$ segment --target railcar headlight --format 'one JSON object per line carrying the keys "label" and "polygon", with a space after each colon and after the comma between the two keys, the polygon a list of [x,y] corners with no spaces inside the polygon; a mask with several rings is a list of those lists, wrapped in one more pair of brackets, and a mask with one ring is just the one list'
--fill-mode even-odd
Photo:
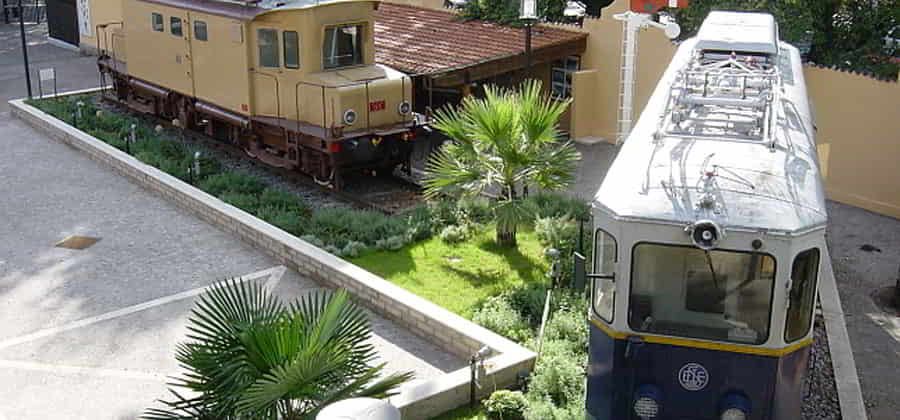
{"label": "railcar headlight", "polygon": [[653,419],[658,418],[661,409],[660,402],[662,398],[662,394],[659,388],[654,385],[641,385],[636,392],[633,407],[635,415],[641,419]]}
{"label": "railcar headlight", "polygon": [[723,398],[720,404],[720,420],[745,420],[749,415],[751,408],[750,400],[742,394],[734,393],[730,393]]}
{"label": "railcar headlight", "polygon": [[746,413],[738,408],[729,408],[723,412],[721,416],[721,420],[746,420]]}
{"label": "railcar headlight", "polygon": [[357,112],[352,109],[348,109],[344,112],[343,117],[343,121],[348,125],[353,125],[357,119]]}
{"label": "railcar headlight", "polygon": [[645,419],[652,419],[657,417],[659,412],[659,406],[658,402],[649,397],[640,397],[635,401],[634,405],[634,409],[635,413],[639,418]]}
{"label": "railcar headlight", "polygon": [[402,115],[406,115],[410,113],[411,111],[411,104],[407,101],[402,101],[398,106],[398,112]]}

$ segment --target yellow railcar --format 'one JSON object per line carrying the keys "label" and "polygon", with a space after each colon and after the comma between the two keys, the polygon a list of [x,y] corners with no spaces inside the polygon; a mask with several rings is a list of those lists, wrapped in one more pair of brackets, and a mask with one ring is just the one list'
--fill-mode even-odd
{"label": "yellow railcar", "polygon": [[375,63],[373,12],[380,2],[371,0],[300,0],[236,2],[219,0],[123,0],[123,22],[97,38],[104,39],[99,64],[102,76],[111,80],[118,99],[141,111],[176,120],[185,128],[205,131],[210,136],[242,146],[251,156],[276,166],[299,170],[340,189],[343,175],[352,170],[391,170],[400,164],[408,168],[416,124],[412,109],[412,84],[409,76]]}

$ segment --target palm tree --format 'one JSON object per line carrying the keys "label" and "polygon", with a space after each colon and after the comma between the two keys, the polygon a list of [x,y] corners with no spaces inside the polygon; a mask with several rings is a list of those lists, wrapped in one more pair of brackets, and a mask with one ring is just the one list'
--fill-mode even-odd
{"label": "palm tree", "polygon": [[392,395],[395,388],[412,377],[411,373],[394,374],[378,379],[385,365],[370,366],[375,354],[374,347],[366,342],[371,334],[367,317],[361,308],[350,302],[346,292],[314,292],[286,306],[257,285],[231,281],[214,287],[199,300],[192,312],[188,327],[188,341],[177,346],[176,358],[187,372],[171,385],[188,390],[189,397],[170,388],[174,399],[161,402],[166,408],[146,410],[143,419],[268,419],[275,420],[311,419],[323,406],[348,397],[367,397],[384,398]]}
{"label": "palm tree", "polygon": [[540,81],[525,81],[517,91],[486,85],[484,98],[466,97],[458,108],[443,108],[436,113],[434,126],[452,140],[433,155],[426,168],[426,196],[432,198],[444,194],[452,196],[476,196],[488,191],[499,192],[498,197],[494,204],[497,226],[496,236],[498,244],[512,246],[516,244],[517,225],[529,221],[532,213],[527,210],[522,199],[531,185],[546,191],[562,190],[573,181],[579,155],[572,142],[564,141],[558,127],[558,120],[570,102],[552,99],[543,93]]}

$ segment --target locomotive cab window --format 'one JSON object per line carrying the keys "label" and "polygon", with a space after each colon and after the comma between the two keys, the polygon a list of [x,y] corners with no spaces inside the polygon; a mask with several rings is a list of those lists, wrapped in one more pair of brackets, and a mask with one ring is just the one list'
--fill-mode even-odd
{"label": "locomotive cab window", "polygon": [[183,35],[182,22],[181,18],[177,17],[170,17],[170,31],[172,35],[181,37]]}
{"label": "locomotive cab window", "polygon": [[258,39],[259,63],[260,67],[276,68],[280,66],[279,60],[278,41],[278,34],[276,30],[270,29],[258,29]]}
{"label": "locomotive cab window", "polygon": [[814,248],[800,253],[794,259],[791,272],[791,285],[788,297],[788,304],[785,328],[785,342],[793,342],[806,336],[811,325],[813,306],[815,302],[815,295],[819,262],[819,250]]}
{"label": "locomotive cab window", "polygon": [[332,69],[359,65],[363,64],[362,44],[363,40],[362,36],[365,26],[361,24],[356,24],[352,25],[345,25],[326,28],[323,46],[323,65],[324,69]]}
{"label": "locomotive cab window", "polygon": [[776,267],[774,258],[768,254],[720,250],[706,251],[690,246],[642,243],[635,246],[633,252],[629,316],[629,325],[635,331],[675,336],[752,344],[760,344],[767,341]]}
{"label": "locomotive cab window", "polygon": [[194,35],[194,39],[201,41],[208,41],[208,36],[207,25],[205,21],[196,20],[193,24]]}
{"label": "locomotive cab window", "polygon": [[158,13],[151,13],[151,22],[153,31],[160,32],[164,32],[164,20],[162,15]]}
{"label": "locomotive cab window", "polygon": [[284,62],[284,67],[291,69],[297,69],[300,67],[299,58],[299,36],[297,32],[293,31],[283,31],[283,38]]}
{"label": "locomotive cab window", "polygon": [[614,275],[617,258],[617,244],[615,238],[611,235],[601,230],[597,230],[595,237],[594,258],[594,266],[592,302],[593,309],[596,315],[607,322],[612,322],[614,313],[615,293],[615,280]]}

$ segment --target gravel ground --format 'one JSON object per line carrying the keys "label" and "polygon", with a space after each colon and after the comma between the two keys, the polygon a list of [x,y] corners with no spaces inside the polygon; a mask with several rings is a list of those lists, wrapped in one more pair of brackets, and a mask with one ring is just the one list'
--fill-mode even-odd
{"label": "gravel ground", "polygon": [[[260,178],[268,185],[296,195],[314,209],[340,207],[352,207],[352,204],[335,196],[324,189],[309,183],[300,182],[287,178],[277,170],[249,157],[243,158],[237,157],[223,150],[209,146],[182,134],[181,130],[163,124],[165,136],[217,160],[227,169],[250,174]],[[344,192],[363,197],[382,208],[390,208],[392,212],[412,207],[422,202],[421,197],[416,187],[410,183],[414,181],[404,177],[408,182],[388,176],[369,176],[350,174],[345,176],[345,187]],[[95,104],[112,113],[135,115],[151,127],[159,123],[157,118],[129,111],[123,106],[99,100],[99,96],[95,96]],[[201,136],[195,132],[192,136]],[[206,139],[212,142],[216,140]]]}
{"label": "gravel ground", "polygon": [[824,320],[821,315],[816,315],[814,327],[814,340],[809,361],[802,412],[802,419],[807,420],[841,420],[841,415],[839,402],[827,339]]}

